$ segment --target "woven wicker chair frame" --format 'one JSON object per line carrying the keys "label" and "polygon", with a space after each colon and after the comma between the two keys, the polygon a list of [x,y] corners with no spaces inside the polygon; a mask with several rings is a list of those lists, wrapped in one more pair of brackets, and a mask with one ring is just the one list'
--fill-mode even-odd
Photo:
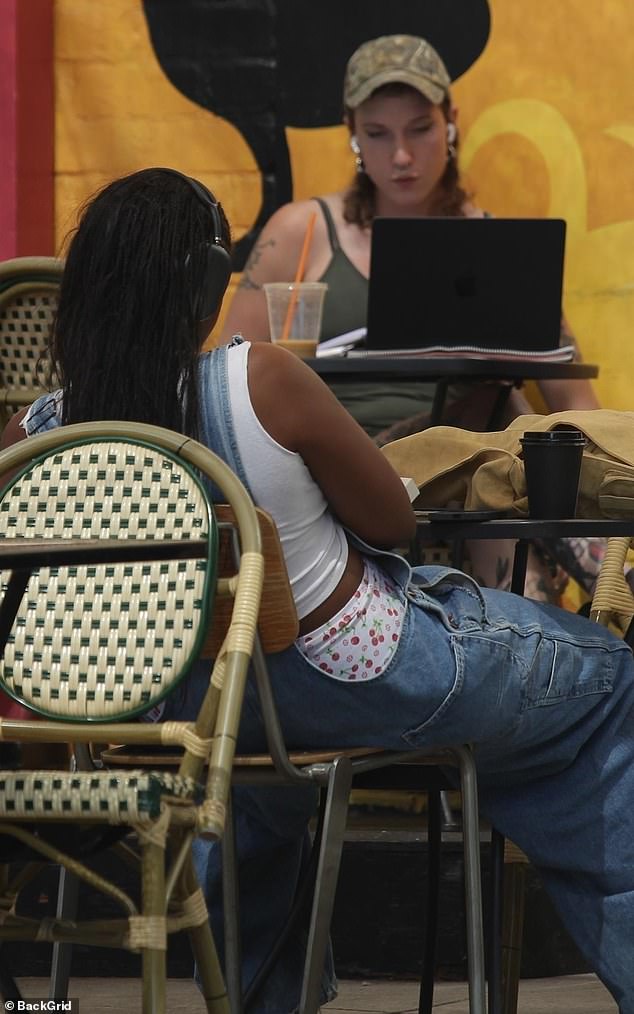
{"label": "woven wicker chair frame", "polygon": [[[170,745],[180,752],[174,771],[0,770],[0,833],[108,895],[121,909],[121,918],[90,921],[28,918],[15,914],[16,895],[41,862],[16,870],[5,862],[0,868],[0,939],[90,943],[142,953],[144,1014],[161,1014],[165,1009],[166,948],[171,933],[187,928],[208,1012],[227,1014],[230,1010],[202,893],[194,875],[191,841],[200,832],[218,839],[223,834],[237,730],[261,597],[263,565],[258,520],[249,496],[228,466],[196,441],[157,427],[104,422],[64,427],[14,445],[0,455],[0,475],[15,475],[0,495],[0,544],[7,540],[104,540],[170,541],[196,540],[197,554],[189,559],[46,567],[34,569],[19,604],[0,668],[0,686],[34,711],[33,719],[0,719],[0,743],[138,744],[148,748]],[[199,715],[194,723],[134,720],[160,702],[186,674],[205,643],[213,597],[229,598],[234,605],[222,614],[226,627]],[[68,845],[59,846],[60,827],[68,829],[68,841],[80,840],[82,829],[100,827],[135,832],[140,850],[140,906],[121,887],[100,875]],[[217,522],[199,474],[219,486],[231,507],[242,548],[234,572],[217,581]],[[8,573],[2,572],[2,594],[6,593]]]}
{"label": "woven wicker chair frame", "polygon": [[0,262],[0,424],[4,425],[14,410],[30,403],[43,393],[46,377],[47,342],[58,303],[58,293],[64,266],[62,261],[51,257],[21,257]]}

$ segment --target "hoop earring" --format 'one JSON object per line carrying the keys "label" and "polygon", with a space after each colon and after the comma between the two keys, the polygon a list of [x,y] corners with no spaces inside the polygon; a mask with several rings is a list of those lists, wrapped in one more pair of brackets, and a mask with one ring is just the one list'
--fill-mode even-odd
{"label": "hoop earring", "polygon": [[361,174],[365,173],[365,166],[361,154],[361,150],[355,134],[350,137],[349,144],[351,149],[355,156],[355,165],[357,174]]}

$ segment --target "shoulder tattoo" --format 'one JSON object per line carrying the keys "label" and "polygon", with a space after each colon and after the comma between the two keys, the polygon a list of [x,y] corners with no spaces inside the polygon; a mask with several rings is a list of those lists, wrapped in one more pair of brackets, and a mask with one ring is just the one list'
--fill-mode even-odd
{"label": "shoulder tattoo", "polygon": [[275,245],[275,239],[270,239],[263,242],[257,242],[253,248],[249,256],[240,280],[237,287],[242,289],[255,290],[262,290],[262,284],[254,280],[251,273],[253,269],[257,266],[266,247],[271,247]]}

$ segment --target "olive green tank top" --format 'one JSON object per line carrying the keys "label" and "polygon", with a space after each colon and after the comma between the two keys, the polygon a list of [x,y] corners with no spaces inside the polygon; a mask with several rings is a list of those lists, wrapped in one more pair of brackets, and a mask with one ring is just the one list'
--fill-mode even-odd
{"label": "olive green tank top", "polygon": [[332,252],[332,257],[325,271],[319,280],[328,284],[328,289],[325,297],[320,340],[325,340],[366,325],[367,317],[368,281],[353,264],[341,248],[332,215],[327,203],[320,198],[315,198],[321,209],[326,224],[328,236]]}
{"label": "olive green tank top", "polygon": [[[369,382],[334,382],[328,384],[337,398],[368,433],[373,436],[392,424],[429,408],[433,397],[434,385],[419,381]],[[366,325],[367,317],[368,281],[353,264],[341,248],[333,218],[327,203],[319,198],[315,198],[320,207],[325,220],[333,257],[319,280],[328,284],[324,305],[321,334],[322,341]]]}

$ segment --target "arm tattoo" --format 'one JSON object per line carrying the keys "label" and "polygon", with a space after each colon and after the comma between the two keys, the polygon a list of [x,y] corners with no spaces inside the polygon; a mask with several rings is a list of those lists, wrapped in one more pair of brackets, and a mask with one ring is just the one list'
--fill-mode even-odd
{"label": "arm tattoo", "polygon": [[265,242],[256,243],[247,261],[241,278],[237,287],[241,289],[254,290],[262,290],[262,285],[253,279],[251,273],[252,269],[256,267],[261,257],[265,247],[275,245],[275,240],[270,239]]}

